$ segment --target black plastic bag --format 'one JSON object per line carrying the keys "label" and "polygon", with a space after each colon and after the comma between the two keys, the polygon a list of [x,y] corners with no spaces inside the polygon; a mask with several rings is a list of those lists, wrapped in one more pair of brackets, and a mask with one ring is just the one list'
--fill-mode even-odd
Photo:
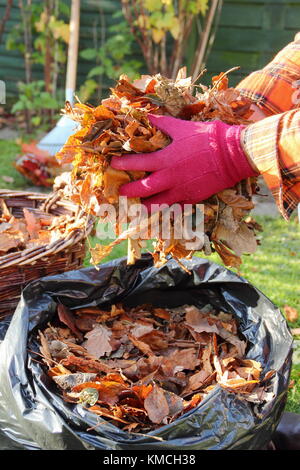
{"label": "black plastic bag", "polygon": [[[146,256],[132,266],[126,266],[126,259],[119,259],[101,266],[99,272],[94,268],[87,268],[36,280],[26,287],[0,349],[0,448],[39,449],[103,449],[107,450],[168,449],[261,449],[270,439],[278,424],[285,405],[291,365],[292,339],[285,320],[278,308],[258,290],[244,280],[222,266],[197,258],[185,262],[190,274],[172,260],[159,269],[152,267],[152,259]],[[47,376],[43,367],[28,350],[35,349],[35,333],[49,322],[56,310],[57,301],[71,307],[99,305],[104,308],[116,302],[122,302],[130,306],[147,303],[163,307],[173,307],[191,303],[201,308],[208,303],[236,315],[241,331],[248,342],[247,357],[262,362],[263,374],[275,368],[276,373],[268,382],[269,390],[275,394],[272,399],[257,405],[241,399],[218,386],[195,408],[172,423],[164,426],[146,435],[125,432],[78,405],[64,402],[60,397],[52,380]],[[101,424],[91,431],[86,430],[100,422]]]}

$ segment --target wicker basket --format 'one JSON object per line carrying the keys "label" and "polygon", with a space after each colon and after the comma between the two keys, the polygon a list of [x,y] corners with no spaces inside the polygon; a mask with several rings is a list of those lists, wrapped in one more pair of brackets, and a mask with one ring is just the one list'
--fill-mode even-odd
{"label": "wicker basket", "polygon": [[[65,272],[82,267],[86,251],[85,244],[86,236],[90,233],[93,227],[93,219],[89,218],[86,225],[86,229],[77,229],[69,233],[64,234],[60,239],[46,245],[27,249],[13,253],[9,253],[0,257],[0,319],[9,314],[14,312],[15,308],[18,303],[23,288],[31,281],[41,277]],[[56,216],[63,215],[73,215],[79,217],[86,217],[85,213],[79,213],[79,208],[74,204],[68,201],[60,200],[60,192],[50,195],[27,192],[0,190],[0,198],[4,200],[7,206],[14,216],[18,218],[23,217],[23,208],[32,209],[38,213],[49,213]]]}

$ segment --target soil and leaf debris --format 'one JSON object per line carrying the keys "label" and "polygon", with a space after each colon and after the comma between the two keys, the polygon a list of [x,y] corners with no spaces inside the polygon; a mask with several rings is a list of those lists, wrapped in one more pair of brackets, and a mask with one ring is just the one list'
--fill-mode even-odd
{"label": "soil and leaf debris", "polygon": [[35,357],[47,365],[47,373],[56,384],[57,390],[66,402],[79,404],[124,430],[131,432],[148,432],[173,421],[195,407],[218,385],[242,399],[258,404],[273,398],[273,393],[268,392],[268,380],[275,371],[270,371],[264,376],[260,362],[246,358],[247,343],[239,333],[238,324],[233,315],[215,309],[209,304],[200,309],[192,304],[174,308],[157,308],[150,305],[142,305],[135,307],[126,307],[121,304],[112,305],[110,311],[94,307],[70,309],[59,303],[57,314],[45,328],[38,333],[39,352]]}
{"label": "soil and leaf debris", "polygon": [[[211,87],[194,84],[183,67],[174,81],[158,74],[153,76],[145,75],[131,84],[127,76],[121,76],[115,87],[111,89],[111,94],[96,107],[78,102],[73,108],[67,101],[65,115],[80,123],[80,129],[70,137],[57,156],[63,165],[72,164],[74,170],[57,178],[55,188],[64,192],[64,196],[83,207],[89,213],[95,215],[100,214],[101,204],[109,203],[115,206],[119,218],[116,224],[116,239],[107,246],[98,244],[91,250],[92,260],[95,265],[109,254],[112,247],[128,238],[128,263],[132,264],[140,258],[144,240],[133,236],[133,231],[119,229],[122,225],[119,209],[119,189],[121,185],[144,177],[147,173],[139,171],[122,171],[113,169],[110,165],[111,157],[132,153],[153,152],[163,148],[170,143],[171,138],[149,123],[148,113],[171,116],[187,120],[202,121],[221,120],[229,124],[249,124],[252,112],[250,108],[251,101],[241,96],[238,90],[228,87],[227,72],[213,78]],[[205,231],[203,251],[208,254],[216,250],[226,266],[240,267],[242,254],[255,252],[257,245],[256,232],[262,229],[248,214],[254,206],[251,196],[258,191],[257,178],[248,178],[235,186],[215,194],[204,202],[204,223]],[[156,266],[162,265],[170,256],[178,260],[192,256],[194,252],[186,248],[186,241],[174,237],[174,226],[170,237],[164,239],[158,237],[154,243],[153,255]],[[129,199],[129,204],[136,204],[140,199]],[[144,239],[147,232],[147,226],[143,234]]]}

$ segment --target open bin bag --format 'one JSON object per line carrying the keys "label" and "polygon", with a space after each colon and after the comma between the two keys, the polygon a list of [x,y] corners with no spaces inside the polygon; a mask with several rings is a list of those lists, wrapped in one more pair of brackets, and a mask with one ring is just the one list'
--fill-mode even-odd
{"label": "open bin bag", "polygon": [[[291,365],[292,339],[286,321],[278,308],[263,294],[244,279],[223,267],[200,258],[194,258],[183,263],[190,272],[186,272],[176,261],[171,260],[159,268],[154,268],[151,257],[146,255],[134,265],[128,266],[124,257],[102,265],[99,270],[90,267],[32,281],[25,289],[0,348],[0,449],[77,449],[130,450],[175,449],[186,450],[261,449],[268,443],[279,422],[285,406]],[[271,370],[277,371],[267,382],[269,392],[273,392],[273,397],[259,404],[251,403],[217,385],[199,405],[170,424],[162,426],[146,435],[125,432],[77,404],[64,402],[52,380],[47,375],[42,365],[32,359],[32,354],[27,350],[37,350],[36,333],[48,323],[55,313],[58,301],[70,307],[100,306],[104,309],[115,303],[121,302],[130,307],[147,303],[159,307],[174,307],[192,303],[200,308],[209,303],[213,306],[235,315],[238,320],[240,332],[248,342],[246,357],[261,362],[263,369],[262,375]],[[100,422],[101,424],[91,431],[86,430]],[[151,436],[158,436],[164,440],[157,440]]]}

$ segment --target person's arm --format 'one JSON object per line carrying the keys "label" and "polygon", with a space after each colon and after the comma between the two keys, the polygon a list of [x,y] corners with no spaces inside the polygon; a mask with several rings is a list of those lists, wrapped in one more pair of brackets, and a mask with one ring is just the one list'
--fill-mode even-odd
{"label": "person's arm", "polygon": [[277,114],[296,108],[300,103],[300,32],[295,37],[294,41],[290,43],[277,54],[273,60],[262,69],[252,73],[240,82],[236,87],[242,95],[248,98],[254,103],[253,108],[255,112],[251,118],[256,121],[266,116]]}
{"label": "person's arm", "polygon": [[272,116],[250,125],[243,129],[241,133],[241,139],[245,154],[252,165],[263,176],[266,183],[272,193],[276,203],[283,217],[288,220],[291,214],[300,201],[300,110],[295,109],[290,111]]}

